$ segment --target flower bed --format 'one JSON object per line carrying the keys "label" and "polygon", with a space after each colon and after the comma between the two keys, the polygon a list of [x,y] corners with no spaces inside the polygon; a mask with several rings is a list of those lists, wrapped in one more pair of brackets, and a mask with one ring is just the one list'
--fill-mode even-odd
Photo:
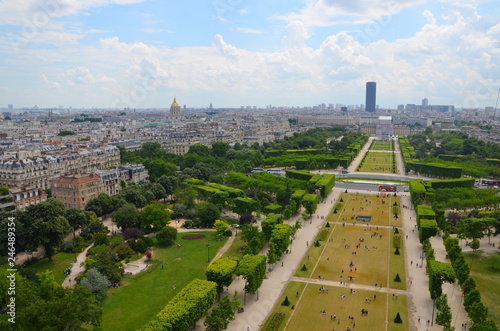
{"label": "flower bed", "polygon": [[281,323],[285,316],[285,314],[283,313],[276,313],[273,317],[270,323],[266,329],[266,331],[271,331],[278,330],[279,327]]}
{"label": "flower bed", "polygon": [[329,230],[328,229],[325,229],[321,230],[317,237],[317,240],[320,241],[324,241],[327,237],[329,233]]}

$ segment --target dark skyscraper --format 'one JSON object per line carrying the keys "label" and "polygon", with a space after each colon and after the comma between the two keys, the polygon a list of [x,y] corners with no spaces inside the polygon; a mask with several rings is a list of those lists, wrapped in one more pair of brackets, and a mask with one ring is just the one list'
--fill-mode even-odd
{"label": "dark skyscraper", "polygon": [[367,82],[366,85],[366,101],[365,103],[367,112],[375,112],[376,104],[376,82]]}

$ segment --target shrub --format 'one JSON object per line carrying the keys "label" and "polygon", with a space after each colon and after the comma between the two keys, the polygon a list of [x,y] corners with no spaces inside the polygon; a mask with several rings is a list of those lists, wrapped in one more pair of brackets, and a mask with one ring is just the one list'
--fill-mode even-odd
{"label": "shrub", "polygon": [[397,247],[394,253],[396,255],[400,255],[399,247],[398,249]]}
{"label": "shrub", "polygon": [[144,235],[144,232],[138,228],[127,228],[123,230],[123,236],[125,240],[132,239],[134,240],[138,238],[139,237]]}
{"label": "shrub", "polygon": [[401,282],[401,280],[399,274],[400,273],[398,273],[395,278],[394,281],[397,282]]}
{"label": "shrub", "polygon": [[[344,202],[342,198],[340,198],[339,202]],[[346,192],[347,194],[347,189]]]}
{"label": "shrub", "polygon": [[395,228],[394,233],[395,234],[399,234],[399,232],[398,228]]}
{"label": "shrub", "polygon": [[228,229],[228,231],[227,229],[224,233],[224,236],[228,237],[232,236],[232,231]]}
{"label": "shrub", "polygon": [[305,264],[304,264],[301,269],[301,271],[308,271],[308,269]]}
{"label": "shrub", "polygon": [[329,222],[327,222],[325,226],[325,227],[329,228],[330,226]]}
{"label": "shrub", "polygon": [[333,212],[333,214],[337,214],[337,209],[335,208]]}
{"label": "shrub", "polygon": [[316,240],[314,246],[317,247],[321,247],[321,243],[320,245],[319,240]]}
{"label": "shrub", "polygon": [[398,312],[394,320],[394,323],[401,324],[402,322],[402,320],[400,316],[400,313]]}
{"label": "shrub", "polygon": [[286,296],[284,300],[281,304],[283,306],[289,306],[290,304],[288,297]]}

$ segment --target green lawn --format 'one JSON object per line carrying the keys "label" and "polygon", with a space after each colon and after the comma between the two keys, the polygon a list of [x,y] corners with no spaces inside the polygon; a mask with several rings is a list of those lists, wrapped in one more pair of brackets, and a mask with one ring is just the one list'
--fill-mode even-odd
{"label": "green lawn", "polygon": [[[234,238],[233,242],[229,248],[223,255],[224,256],[228,256],[241,257],[243,256],[242,252],[242,248],[248,245],[243,241],[243,240],[241,235],[239,235]],[[241,233],[241,231],[238,232]]]}
{"label": "green lawn", "polygon": [[481,251],[477,251],[473,261],[473,253],[471,252],[464,253],[467,262],[471,268],[470,276],[476,281],[477,289],[480,291],[483,304],[488,307],[489,313],[489,317],[495,321],[497,325],[500,325],[500,306],[499,302],[500,294],[500,272],[491,270],[485,262],[486,255]]}
{"label": "green lawn", "polygon": [[[290,317],[293,311],[290,307],[297,305],[300,296],[303,292],[305,287],[306,287],[306,283],[300,282],[290,282],[281,296],[263,327],[262,330],[266,330],[267,326],[269,325],[272,318],[276,313],[284,313],[285,317],[281,323],[278,330],[283,330],[285,326],[287,321]],[[281,304],[285,299],[285,297],[288,297],[290,304],[289,306],[282,306]],[[300,294],[297,297],[297,291]]]}
{"label": "green lawn", "polygon": [[369,149],[370,150],[391,151],[394,150],[394,145],[392,140],[390,141],[384,141],[374,140],[372,143],[372,144]]}
{"label": "green lawn", "polygon": [[38,275],[47,270],[51,270],[55,277],[56,283],[62,284],[66,276],[64,273],[64,270],[70,267],[75,258],[75,254],[71,253],[59,252],[52,257],[52,261],[49,261],[48,258],[44,258],[32,265],[25,268],[31,270]]}
{"label": "green lawn", "polygon": [[[177,242],[181,244],[180,249],[175,245],[169,248],[154,248],[153,259],[160,259],[163,265],[152,272],[145,274],[137,279],[124,278],[119,288],[109,290],[107,296],[103,302],[103,311],[102,326],[103,330],[136,330],[154,318],[159,311],[163,309],[170,299],[186,285],[195,278],[205,279],[205,270],[207,266],[208,250],[206,246],[210,238],[210,256],[213,257],[226,241],[216,241],[216,232],[198,232],[207,236],[206,238],[194,240],[182,240],[181,237],[195,233],[179,233]],[[176,285],[176,289],[171,288]]]}
{"label": "green lawn", "polygon": [[362,164],[358,167],[358,171],[363,172],[389,173],[393,173],[393,167],[395,166],[393,162],[393,153],[389,152],[368,152],[363,159]]}
{"label": "green lawn", "polygon": [[[278,311],[283,310],[288,311],[282,324],[283,328],[288,323],[287,330],[344,330],[349,326],[353,328],[348,316],[353,316],[356,324],[354,330],[386,331],[387,294],[378,292],[358,290],[352,295],[348,288],[330,287],[328,293],[323,293],[319,291],[320,285],[316,284],[308,284],[306,288],[301,292],[297,304],[293,290],[287,290],[287,293],[291,293],[292,298],[288,297],[296,306],[294,311],[289,307],[284,309],[280,306],[275,309],[270,316],[271,317]],[[388,324],[390,330],[408,330],[408,321],[405,296],[400,296],[396,301],[389,297],[389,307]],[[402,324],[394,324],[394,316],[399,311],[404,323]],[[370,303],[366,303],[366,298],[373,298],[374,294],[378,297]],[[365,316],[361,316],[361,309],[367,309],[369,313]],[[336,321],[331,321],[331,315],[336,314]],[[326,315],[319,314],[322,310],[326,311]],[[293,282],[288,287],[295,286]],[[342,294],[345,298],[339,298]],[[282,300],[280,297],[280,304]]]}

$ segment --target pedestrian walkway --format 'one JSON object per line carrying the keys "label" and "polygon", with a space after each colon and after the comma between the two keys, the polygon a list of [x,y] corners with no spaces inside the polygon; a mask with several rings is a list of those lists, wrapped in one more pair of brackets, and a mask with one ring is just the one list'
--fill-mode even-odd
{"label": "pedestrian walkway", "polygon": [[85,263],[86,255],[88,251],[92,246],[93,248],[93,244],[91,244],[82,251],[77,257],[70,267],[71,271],[71,273],[67,276],[63,282],[62,286],[65,287],[71,287],[75,286],[76,283],[75,278],[85,272]]}

